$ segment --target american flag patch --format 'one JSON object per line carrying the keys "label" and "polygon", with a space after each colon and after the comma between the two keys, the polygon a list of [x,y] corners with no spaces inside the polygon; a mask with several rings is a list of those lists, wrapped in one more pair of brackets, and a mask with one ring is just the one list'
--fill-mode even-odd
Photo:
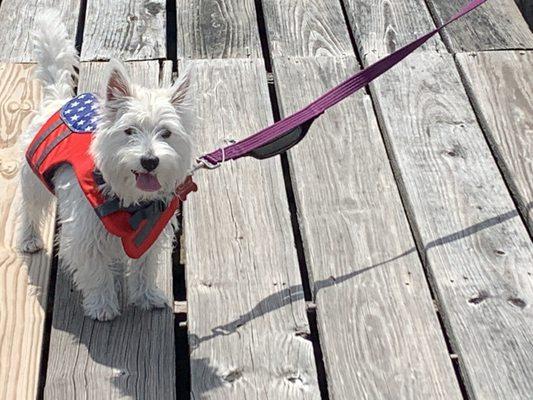
{"label": "american flag patch", "polygon": [[74,98],[64,105],[60,113],[62,119],[71,131],[78,133],[84,133],[82,132],[92,133],[96,128],[99,120],[98,111],[99,106],[97,97],[90,93],[84,93]]}

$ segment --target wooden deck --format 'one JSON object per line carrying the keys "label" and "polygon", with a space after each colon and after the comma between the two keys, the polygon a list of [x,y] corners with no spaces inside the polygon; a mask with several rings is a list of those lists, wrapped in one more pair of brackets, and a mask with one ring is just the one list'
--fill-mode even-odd
{"label": "wooden deck", "polygon": [[225,138],[241,138],[294,111],[361,68],[372,63],[448,18],[465,0],[46,0],[0,0],[0,389],[0,399],[291,399],[351,400],[356,399],[533,399],[533,32],[533,4],[526,0],[492,0],[427,44],[387,74],[317,119],[304,142],[280,157],[263,161],[245,159],[196,176],[199,192],[190,196],[183,211],[182,228],[174,254],[161,254],[160,284],[175,301],[174,310],[146,312],[130,308],[110,324],[83,318],[79,295],[59,263],[53,246],[55,211],[51,209],[44,228],[46,250],[33,256],[19,256],[12,248],[19,204],[16,179],[22,152],[16,141],[41,99],[40,85],[31,77],[33,57],[29,38],[35,15],[51,4],[60,9],[82,58],[78,91],[97,90],[106,60],[113,56],[129,61],[130,73],[149,86],[171,81],[183,66],[190,63],[195,73],[198,151],[210,150]]}

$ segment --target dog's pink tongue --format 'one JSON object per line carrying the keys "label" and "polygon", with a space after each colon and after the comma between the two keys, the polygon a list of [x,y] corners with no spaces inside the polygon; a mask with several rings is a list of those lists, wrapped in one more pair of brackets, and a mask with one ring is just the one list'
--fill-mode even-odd
{"label": "dog's pink tongue", "polygon": [[158,180],[154,175],[147,173],[136,173],[136,186],[142,190],[151,192],[159,190],[161,186]]}

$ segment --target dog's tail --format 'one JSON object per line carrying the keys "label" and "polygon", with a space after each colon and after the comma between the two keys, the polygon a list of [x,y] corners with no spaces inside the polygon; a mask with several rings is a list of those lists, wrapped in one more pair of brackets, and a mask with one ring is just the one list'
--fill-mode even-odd
{"label": "dog's tail", "polygon": [[40,14],[36,19],[36,27],[33,33],[34,53],[38,63],[35,73],[37,78],[42,81],[44,90],[44,101],[48,101],[71,98],[74,94],[74,85],[76,76],[76,72],[79,62],[78,55],[72,40],[69,37],[66,27],[58,11],[53,9],[48,9]]}

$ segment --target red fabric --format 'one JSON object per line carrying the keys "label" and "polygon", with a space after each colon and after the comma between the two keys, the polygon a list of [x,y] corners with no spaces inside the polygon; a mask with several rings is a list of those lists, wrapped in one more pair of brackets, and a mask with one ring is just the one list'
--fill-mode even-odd
{"label": "red fabric", "polygon": [[[92,137],[92,132],[74,133],[62,122],[60,112],[57,112],[45,123],[28,148],[26,155],[29,164],[35,173],[53,194],[54,192],[53,184],[51,178],[55,169],[62,164],[70,164],[75,172],[78,182],[91,206],[95,208],[103,204],[106,200],[101,194],[94,180],[94,172],[95,168],[94,161],[88,152]],[[197,189],[190,176],[177,190],[175,195],[150,232],[140,246],[136,246],[134,242],[135,237],[148,221],[143,221],[136,230],[131,228],[128,221],[132,214],[122,210],[100,218],[106,229],[110,233],[121,238],[123,247],[127,255],[132,258],[139,258],[150,248],[172,217],[182,201],[184,201],[188,193]],[[71,134],[55,145],[38,167],[37,163],[40,157],[52,144],[55,139],[68,130]],[[30,150],[38,143],[42,135],[47,133],[52,126],[59,122],[58,126],[37,146],[35,151],[30,154]]]}

